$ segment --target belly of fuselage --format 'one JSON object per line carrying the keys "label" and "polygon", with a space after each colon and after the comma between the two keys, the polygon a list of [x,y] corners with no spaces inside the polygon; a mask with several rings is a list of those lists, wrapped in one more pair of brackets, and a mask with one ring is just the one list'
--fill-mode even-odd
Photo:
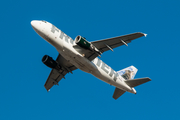
{"label": "belly of fuselage", "polygon": [[69,47],[63,46],[63,52],[62,50],[58,50],[59,53],[68,61],[72,64],[76,66],[78,68],[85,72],[89,73],[93,73],[92,72],[97,70],[96,66],[90,61],[86,58],[84,57],[76,51],[73,47]]}

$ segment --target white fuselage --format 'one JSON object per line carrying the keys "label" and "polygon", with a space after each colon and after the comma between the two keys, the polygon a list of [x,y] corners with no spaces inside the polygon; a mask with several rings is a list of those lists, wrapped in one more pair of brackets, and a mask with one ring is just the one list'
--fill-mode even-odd
{"label": "white fuselage", "polygon": [[50,23],[45,21],[37,21],[35,20],[30,22],[35,31],[44,39],[49,43],[54,46],[61,55],[68,61],[75,66],[83,71],[91,74],[105,82],[118,88],[132,93],[136,93],[135,89],[128,86],[124,81],[125,81],[123,77],[122,77],[110,67],[103,62],[98,57],[91,61],[90,61],[74,49],[73,46],[74,45],[76,44],[73,39],[60,30],[56,27]]}

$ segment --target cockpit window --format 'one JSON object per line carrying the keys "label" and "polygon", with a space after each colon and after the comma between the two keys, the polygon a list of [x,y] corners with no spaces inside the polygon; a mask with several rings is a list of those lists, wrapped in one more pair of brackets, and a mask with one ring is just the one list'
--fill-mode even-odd
{"label": "cockpit window", "polygon": [[42,20],[42,22],[47,23],[46,21]]}

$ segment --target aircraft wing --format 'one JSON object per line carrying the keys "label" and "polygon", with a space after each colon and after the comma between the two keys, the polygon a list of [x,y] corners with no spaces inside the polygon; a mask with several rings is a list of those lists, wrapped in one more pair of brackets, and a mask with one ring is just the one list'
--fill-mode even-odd
{"label": "aircraft wing", "polygon": [[[146,34],[138,32],[136,33],[134,33],[130,34],[117,37],[105,39],[91,42],[98,50],[102,53],[108,50],[112,50],[113,52],[113,49],[122,45],[126,45],[132,41],[133,40],[143,36],[146,36]],[[94,52],[87,49],[85,49],[77,45],[75,45],[74,48],[80,53],[85,55],[85,57],[91,61],[92,60],[98,56],[98,54]]]}
{"label": "aircraft wing", "polygon": [[72,71],[77,69],[75,66],[70,63],[59,54],[56,60],[62,68],[62,69],[58,71],[59,70],[53,69],[52,69],[47,80],[46,81],[45,85],[44,83],[44,87],[45,87],[48,92],[53,85],[58,85],[58,82],[63,78],[65,78],[65,75],[70,72],[72,72]]}
{"label": "aircraft wing", "polygon": [[109,50],[113,49],[122,45],[126,45],[132,41],[133,40],[143,36],[146,36],[146,34],[138,32],[136,33],[134,33],[130,34],[117,37],[111,38],[106,39],[97,41],[91,42],[95,47],[103,53],[104,52],[108,50]]}

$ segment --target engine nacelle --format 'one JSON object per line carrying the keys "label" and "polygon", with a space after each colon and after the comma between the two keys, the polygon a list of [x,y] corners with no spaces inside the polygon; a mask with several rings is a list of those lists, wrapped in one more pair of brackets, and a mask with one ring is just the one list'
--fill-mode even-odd
{"label": "engine nacelle", "polygon": [[47,66],[53,69],[54,67],[55,69],[58,65],[58,63],[52,59],[53,58],[47,55],[44,55],[42,59],[42,62]]}
{"label": "engine nacelle", "polygon": [[86,49],[90,49],[91,47],[91,43],[86,40],[86,39],[81,36],[77,36],[75,39],[75,43],[81,47]]}
{"label": "engine nacelle", "polygon": [[100,56],[102,54],[94,45],[89,42],[84,38],[81,36],[77,36],[75,39],[75,43],[81,47],[87,49],[88,49],[95,52],[96,53]]}

